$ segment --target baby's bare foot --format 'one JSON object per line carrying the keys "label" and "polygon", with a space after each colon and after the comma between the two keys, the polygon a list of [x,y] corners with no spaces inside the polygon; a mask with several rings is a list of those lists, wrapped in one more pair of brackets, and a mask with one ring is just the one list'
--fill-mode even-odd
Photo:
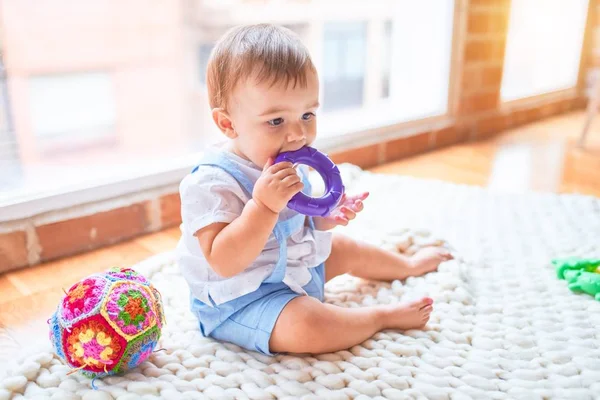
{"label": "baby's bare foot", "polygon": [[410,259],[412,266],[412,276],[418,276],[437,270],[440,263],[453,259],[453,257],[448,250],[442,247],[425,247],[414,254]]}
{"label": "baby's bare foot", "polygon": [[408,303],[397,305],[392,305],[386,306],[383,318],[384,324],[384,329],[398,329],[402,330],[417,329],[423,328],[428,321],[431,313],[433,300],[427,297],[422,298],[422,299]]}

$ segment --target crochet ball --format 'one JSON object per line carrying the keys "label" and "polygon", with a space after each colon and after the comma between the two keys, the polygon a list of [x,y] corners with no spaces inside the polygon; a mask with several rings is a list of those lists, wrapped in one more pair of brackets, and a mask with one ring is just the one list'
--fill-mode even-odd
{"label": "crochet ball", "polygon": [[148,358],[156,346],[161,334],[161,329],[165,322],[162,303],[160,294],[146,278],[133,270],[116,268],[104,273],[91,275],[72,286],[68,291],[49,320],[50,330],[50,339],[57,355],[73,368],[92,378],[100,376],[117,374],[136,367]]}

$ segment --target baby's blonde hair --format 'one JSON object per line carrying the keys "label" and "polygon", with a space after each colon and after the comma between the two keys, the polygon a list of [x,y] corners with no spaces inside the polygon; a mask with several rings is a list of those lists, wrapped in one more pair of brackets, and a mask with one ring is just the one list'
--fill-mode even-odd
{"label": "baby's blonde hair", "polygon": [[227,109],[228,99],[237,83],[248,78],[254,78],[258,83],[269,81],[273,84],[282,81],[287,84],[306,86],[308,73],[315,70],[307,48],[296,34],[287,28],[268,24],[255,24],[235,27],[229,30],[216,44],[212,51],[208,62],[206,78],[210,107]]}

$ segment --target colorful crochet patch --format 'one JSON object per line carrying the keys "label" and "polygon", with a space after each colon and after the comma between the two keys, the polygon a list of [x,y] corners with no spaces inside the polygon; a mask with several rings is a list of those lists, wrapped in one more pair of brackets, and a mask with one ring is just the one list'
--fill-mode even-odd
{"label": "colorful crochet patch", "polygon": [[99,276],[91,276],[72,286],[68,291],[62,301],[62,309],[61,318],[67,324],[72,323],[92,313],[100,304],[109,282],[105,279]]}
{"label": "colorful crochet patch", "polygon": [[115,367],[119,361],[127,345],[127,341],[116,332],[100,315],[96,315],[85,320],[77,322],[72,328],[70,332],[66,332],[63,339],[63,345],[69,362],[73,367],[78,368],[84,366],[88,371],[95,372],[107,372]]}
{"label": "colorful crochet patch", "polygon": [[163,307],[162,300],[160,293],[154,286],[150,285],[150,288],[154,298],[155,302],[154,302],[156,310],[157,318],[157,323],[160,329],[166,322],[166,320]]}
{"label": "colorful crochet patch", "polygon": [[58,319],[56,311],[49,320],[49,338],[56,352],[59,357],[64,358],[64,354],[62,344],[62,331]]}
{"label": "colorful crochet patch", "polygon": [[128,345],[119,364],[115,368],[115,372],[118,373],[123,369],[124,370],[135,368],[143,362],[150,356],[160,337],[160,328],[155,327],[131,341]]}
{"label": "colorful crochet patch", "polygon": [[132,269],[126,268],[112,268],[107,274],[107,278],[114,281],[123,280],[127,280],[134,281],[140,283],[144,285],[150,285],[149,281],[142,275],[141,275]]}
{"label": "colorful crochet patch", "polygon": [[153,296],[146,286],[142,286],[136,283],[124,281],[116,282],[111,288],[110,288],[101,311],[111,325],[128,340],[130,340],[149,329],[152,326],[156,324],[156,316],[153,304],[155,301]]}

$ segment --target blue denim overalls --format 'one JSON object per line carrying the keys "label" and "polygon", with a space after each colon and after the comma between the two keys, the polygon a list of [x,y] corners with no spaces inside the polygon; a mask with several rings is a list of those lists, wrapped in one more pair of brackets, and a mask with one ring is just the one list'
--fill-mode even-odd
{"label": "blue denim overalls", "polygon": [[[272,272],[263,282],[257,290],[222,304],[216,305],[211,298],[212,307],[192,297],[191,302],[191,309],[199,320],[202,334],[216,339],[234,343],[242,347],[269,355],[269,341],[272,330],[279,315],[287,303],[299,295],[282,282],[285,276],[287,261],[287,239],[304,226],[306,216],[299,213],[290,218],[276,223],[273,233],[279,245],[279,258]],[[200,165],[207,165],[221,168],[235,179],[247,193],[251,197],[254,185],[250,179],[222,152],[206,154],[202,161],[192,172],[196,171]],[[311,296],[323,301],[325,277],[324,263],[309,270],[313,279],[302,288]],[[310,193],[310,184],[305,173],[303,179],[305,193]],[[313,218],[309,217],[310,227],[314,229]]]}

